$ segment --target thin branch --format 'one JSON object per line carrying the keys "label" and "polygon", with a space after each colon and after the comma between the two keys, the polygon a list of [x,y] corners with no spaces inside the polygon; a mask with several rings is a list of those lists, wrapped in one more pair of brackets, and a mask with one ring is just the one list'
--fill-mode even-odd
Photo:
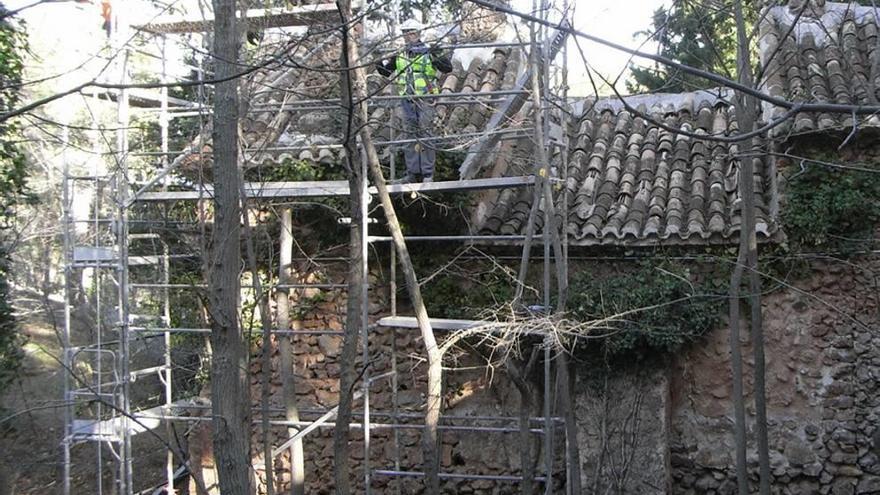
{"label": "thin branch", "polygon": [[800,105],[800,111],[822,113],[850,113],[854,112],[861,115],[880,112],[880,106],[864,105],[853,105],[822,103],[805,103],[795,102],[765,94],[751,87],[710,72],[676,62],[666,57],[638,51],[626,47],[586,33],[563,24],[559,24],[542,19],[487,0],[467,0],[481,6],[521,18],[525,20],[544,25],[635,56],[648,59],[656,62],[708,80],[743,93],[761,100],[786,109],[792,109]]}

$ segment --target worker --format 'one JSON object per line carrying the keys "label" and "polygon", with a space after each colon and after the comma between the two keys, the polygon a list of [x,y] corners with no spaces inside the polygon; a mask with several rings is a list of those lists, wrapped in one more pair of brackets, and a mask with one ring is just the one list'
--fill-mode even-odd
{"label": "worker", "polygon": [[435,98],[419,98],[419,96],[439,93],[438,72],[449,72],[453,69],[449,56],[434,48],[430,48],[421,41],[420,32],[425,28],[418,22],[411,19],[400,24],[405,43],[404,52],[396,56],[377,63],[377,69],[380,74],[387,77],[394,74],[398,95],[405,97],[401,101],[403,140],[413,140],[404,144],[404,156],[406,164],[406,175],[400,182],[405,183],[416,182],[419,175],[424,183],[432,183],[436,156],[436,146],[432,139]]}

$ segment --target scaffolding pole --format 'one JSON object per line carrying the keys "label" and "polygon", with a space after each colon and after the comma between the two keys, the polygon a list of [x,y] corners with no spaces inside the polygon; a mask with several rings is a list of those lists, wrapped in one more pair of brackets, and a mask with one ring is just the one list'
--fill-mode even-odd
{"label": "scaffolding pole", "polygon": [[63,289],[64,299],[62,341],[62,350],[63,375],[62,379],[63,397],[62,462],[62,495],[71,495],[71,442],[73,418],[73,406],[70,393],[72,377],[72,366],[70,349],[71,345],[71,307],[70,300],[72,293],[70,285],[73,279],[71,266],[72,256],[71,222],[71,206],[69,170],[69,163],[67,151],[69,139],[69,128],[65,125],[62,129],[62,224],[64,279]]}
{"label": "scaffolding pole", "polygon": [[[72,256],[75,243],[75,220],[70,214],[70,181],[75,178],[65,168],[63,201],[65,266],[65,367],[74,368],[76,355],[94,354],[97,365],[97,388],[90,393],[99,400],[107,387],[120,389],[108,395],[113,406],[113,423],[121,441],[114,492],[131,495],[134,491],[132,440],[139,419],[157,419],[164,423],[166,437],[171,438],[175,421],[210,421],[210,419],[174,414],[179,406],[173,402],[173,362],[171,358],[172,335],[179,333],[206,334],[211,328],[173,327],[170,291],[177,289],[200,289],[204,284],[172,284],[171,259],[187,255],[171,254],[168,244],[163,242],[161,253],[154,256],[162,279],[158,282],[131,282],[130,267],[152,264],[150,255],[130,256],[130,208],[141,201],[203,200],[211,197],[211,188],[202,187],[195,191],[168,191],[169,174],[174,169],[168,158],[179,152],[169,151],[169,120],[183,115],[170,106],[167,88],[160,90],[158,114],[161,134],[161,151],[130,154],[127,129],[130,120],[129,91],[122,89],[117,96],[116,166],[111,197],[116,201],[114,219],[93,218],[97,251],[98,226],[106,223],[115,229],[116,263],[100,261],[76,265]],[[371,337],[378,329],[370,324],[365,303],[361,333],[364,371],[359,395],[363,402],[360,422],[351,422],[362,429],[364,441],[363,480],[366,494],[371,493],[373,477],[422,477],[423,472],[401,469],[399,430],[421,428],[419,424],[408,424],[401,418],[419,418],[418,414],[401,413],[398,408],[397,328],[392,328],[391,372],[371,377]],[[496,103],[530,95],[534,96],[535,128],[496,129],[486,132],[437,137],[434,141],[491,137],[496,143],[498,136],[520,136],[533,132],[538,146],[546,148],[551,141],[548,132],[547,103],[551,97],[548,67],[557,51],[554,37],[545,27],[535,32],[530,43],[479,43],[466,45],[473,48],[531,47],[533,61],[540,50],[546,56],[539,75],[544,92],[530,91],[520,88],[478,92],[451,92],[417,97],[444,103]],[[102,340],[100,323],[96,345],[73,347],[70,340],[70,286],[74,268],[94,268],[100,286],[102,269],[115,269],[118,290],[117,323],[119,338],[113,342]],[[553,438],[562,418],[552,416],[552,352],[545,344],[543,382],[545,402],[543,416],[529,419],[531,433],[544,435],[544,475],[533,478],[545,484],[545,493],[553,493]],[[533,176],[510,182],[510,178],[461,181],[454,187],[437,184],[390,186],[391,192],[419,194],[447,190],[476,190],[534,186]],[[159,413],[132,413],[131,384],[135,376],[159,375],[162,389]],[[131,370],[131,336],[161,336],[164,347],[161,366]],[[89,387],[74,391],[71,376],[65,377],[65,437],[63,443],[64,494],[70,494],[71,448],[74,437],[71,396],[90,392]],[[161,299],[161,325],[135,325],[132,299],[140,289],[158,291]],[[132,193],[130,188],[128,158],[136,155],[161,157],[163,169],[145,186]],[[369,245],[390,241],[390,237],[368,235],[368,208],[373,191],[365,178],[360,196],[363,212],[361,230],[364,281],[369,277]],[[406,237],[409,242],[519,243],[525,236],[513,235],[442,235]],[[382,429],[394,431],[393,469],[374,469],[371,431]],[[309,111],[339,108],[337,99],[299,101],[251,108],[252,112]],[[370,384],[389,377],[392,389],[392,410],[378,412],[371,407]],[[295,436],[300,440],[311,430],[333,426],[331,410],[315,421],[271,420],[270,425],[303,427]],[[550,275],[551,247],[544,234],[533,237],[543,244],[543,305],[549,312],[551,287]],[[521,431],[514,426],[440,425],[440,430],[507,434]],[[484,480],[516,483],[523,480],[521,476],[460,473],[440,473],[442,479]],[[114,358],[114,381],[102,381],[102,354],[110,344],[118,347],[116,352],[107,350]],[[268,329],[274,335],[343,335],[340,330],[312,329],[302,330]],[[308,289],[334,290],[346,287],[342,283],[296,284],[275,284],[278,289]],[[174,475],[173,452],[167,451],[164,474],[167,490],[173,490]],[[184,109],[189,114],[200,117],[211,114],[205,110],[203,89],[199,87],[199,103]],[[338,145],[270,147],[260,151],[278,152],[322,148],[336,149]],[[395,257],[392,249],[390,270],[392,274],[392,314],[397,314]],[[261,187],[253,197],[282,198],[291,193]],[[208,26],[200,21],[192,25],[153,27],[163,33]],[[373,105],[395,105],[401,96],[376,96],[370,99]],[[377,143],[386,146],[408,144],[414,140],[395,138],[394,129],[388,141]],[[166,40],[163,34],[161,56],[163,67],[161,81],[166,81]],[[332,193],[310,191],[305,197],[348,194],[336,188]],[[370,285],[364,283],[359,289],[366,303]],[[452,421],[477,420],[451,415],[440,418]],[[542,0],[541,17],[547,19],[548,0]],[[519,418],[479,417],[484,420],[513,421]],[[567,256],[567,248],[557,255],[556,263],[564,262]],[[126,63],[122,64],[121,83],[127,83]],[[395,155],[391,152],[391,178],[395,176]],[[287,449],[287,442],[273,451],[273,457]],[[100,467],[103,441],[98,441],[98,463]],[[391,422],[375,422],[373,417],[391,418]],[[544,226],[552,225],[545,208]],[[304,187],[321,190],[329,184]],[[99,476],[97,489],[99,494],[104,489]],[[97,304],[101,313],[101,295],[98,291]],[[161,192],[149,191],[161,185]],[[398,494],[402,486],[395,484]]]}
{"label": "scaffolding pole", "polygon": [[[118,203],[117,207],[118,217],[119,280],[119,300],[118,311],[121,346],[120,361],[121,377],[123,381],[122,388],[121,413],[123,414],[123,425],[122,470],[120,482],[120,491],[126,495],[133,495],[133,473],[130,416],[131,412],[130,388],[131,384],[130,369],[129,295],[128,272],[128,210],[127,205],[128,181],[128,135],[129,115],[127,102],[128,90],[122,88],[119,99],[116,165],[118,171],[117,186]],[[122,85],[128,83],[128,50],[123,55]]]}

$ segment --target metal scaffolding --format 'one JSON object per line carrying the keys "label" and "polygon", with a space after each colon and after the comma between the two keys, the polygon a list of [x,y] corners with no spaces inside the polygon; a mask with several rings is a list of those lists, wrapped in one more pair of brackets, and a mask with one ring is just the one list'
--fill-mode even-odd
{"label": "metal scaffolding", "polygon": [[[209,406],[192,400],[175,400],[172,352],[175,335],[210,335],[211,329],[204,326],[174,326],[172,294],[206,287],[203,282],[183,283],[172,281],[172,264],[200,256],[175,252],[159,233],[130,233],[130,228],[143,220],[130,219],[138,205],[193,201],[198,204],[213,197],[210,184],[186,190],[169,190],[173,156],[181,152],[170,151],[169,124],[175,119],[200,118],[200,136],[210,109],[199,85],[200,100],[194,103],[170,97],[166,87],[154,93],[139,91],[137,101],[149,101],[140,115],[158,119],[161,142],[160,150],[133,152],[128,147],[133,99],[127,88],[104,96],[117,107],[114,165],[107,171],[97,162],[91,170],[72,170],[65,161],[63,184],[63,232],[65,272],[64,351],[64,385],[63,492],[70,495],[74,447],[82,442],[94,445],[97,470],[95,493],[137,494],[132,438],[164,429],[165,479],[161,483],[171,494],[185,454],[171,444],[175,423],[210,421],[210,417],[191,415]],[[551,78],[550,66],[564,44],[564,36],[544,27],[533,27],[531,42],[471,44],[478,48],[515,46],[530,49],[530,65],[512,90],[431,95],[439,104],[460,102],[498,104],[484,131],[439,139],[477,139],[466,167],[471,174],[474,160],[485,157],[506,133],[534,136],[537,147],[556,147],[563,159],[561,170],[565,175],[566,141],[549,138],[549,108],[565,106],[566,63],[563,55],[561,75]],[[414,318],[397,316],[396,253],[390,248],[391,315],[361,329],[363,363],[371,362],[371,342],[378,331],[392,331],[392,371],[372,376],[366,365],[355,398],[363,404],[351,426],[364,434],[363,471],[364,491],[371,494],[374,477],[402,479],[425,475],[401,468],[399,431],[422,428],[411,422],[421,416],[398,410],[397,332],[416,327]],[[542,416],[529,418],[529,431],[544,438],[543,472],[533,479],[544,486],[544,493],[553,493],[554,463],[558,453],[553,437],[566,434],[564,418],[553,416],[552,352],[545,345],[543,379],[545,406]],[[349,196],[348,181],[247,183],[243,190],[250,204],[282,199]],[[425,194],[507,188],[533,188],[545,164],[536,162],[534,175],[415,184],[388,185],[392,194]],[[527,235],[453,235],[407,236],[407,242],[440,242],[518,244],[533,239],[543,245],[543,306],[550,308],[550,264],[566,262],[553,256],[546,234]],[[298,411],[305,419],[268,421],[273,427],[296,426],[298,431],[272,450],[273,458],[283,454],[294,442],[306,440],[312,431],[334,427],[336,408]],[[490,435],[519,432],[518,418],[501,416],[443,416],[456,424],[440,424],[441,431],[465,431]],[[149,23],[139,35],[153,36],[160,47],[161,81],[166,83],[166,45],[174,34],[210,29],[211,22],[201,18]],[[294,25],[325,18],[336,6],[323,4],[293,11],[248,12],[250,26]],[[369,235],[369,203],[377,191],[368,185],[366,178],[361,192],[363,271],[367,275],[370,246],[391,241],[389,236]],[[253,113],[339,109],[338,99],[286,101],[275,106],[254,106]],[[379,430],[393,431],[394,457],[373,468],[378,453],[371,449],[370,433]],[[138,156],[155,156],[162,168],[152,178],[135,183],[128,162]],[[527,98],[534,98],[531,114],[540,125],[501,130],[500,124],[519,111]],[[151,379],[158,390],[152,406],[136,411],[133,407],[133,387]],[[504,483],[520,483],[522,476],[473,473],[440,473],[441,479],[483,480]],[[90,342],[74,342],[75,315],[85,303],[91,314]],[[387,383],[391,390],[393,408],[389,411],[374,410],[370,405],[371,389]],[[316,335],[344,335],[341,330],[272,328],[267,332],[279,336]],[[281,279],[274,289],[347,289],[346,283],[291,283]],[[479,321],[431,319],[433,329],[441,332],[477,326]],[[121,54],[131,50],[125,42],[132,34],[123,20],[117,20],[114,39]],[[123,86],[130,82],[127,55],[120,57],[118,75]],[[528,88],[528,74],[535,72],[544,89],[539,96]],[[375,96],[371,105],[395,104],[399,97]],[[532,7],[546,19],[552,15],[548,2]],[[140,313],[138,300],[152,300],[152,313]],[[378,146],[396,146],[409,141],[395,138],[393,134]],[[152,352],[158,363],[141,366],[141,354]],[[260,153],[291,151],[296,147],[261,148]],[[198,56],[197,82],[204,79],[203,60]],[[396,173],[394,152],[390,156],[391,180]],[[268,476],[272,476],[274,461],[263,463]],[[565,23],[567,4],[555,14]],[[89,212],[83,216],[81,203],[87,197]],[[366,283],[361,286],[365,300],[371,287]],[[113,464],[112,473],[105,478],[105,465]],[[559,114],[564,126],[568,115]],[[86,284],[92,293],[83,294]]]}

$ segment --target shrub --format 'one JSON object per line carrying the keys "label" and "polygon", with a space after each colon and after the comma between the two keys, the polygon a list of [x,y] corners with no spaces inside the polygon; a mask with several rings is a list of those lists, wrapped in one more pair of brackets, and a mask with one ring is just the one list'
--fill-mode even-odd
{"label": "shrub", "polygon": [[569,306],[572,316],[583,321],[592,321],[617,315],[623,315],[610,322],[603,338],[599,340],[601,350],[612,356],[617,356],[631,352],[670,352],[700,337],[719,323],[723,298],[706,291],[703,286],[692,283],[689,272],[682,267],[666,263],[654,264],[646,261],[632,271],[598,279],[590,272],[575,273],[570,284],[570,301]]}
{"label": "shrub", "polygon": [[[786,203],[782,216],[783,228],[793,248],[798,251],[804,247],[824,246],[842,249],[853,248],[859,241],[870,239],[875,225],[880,215],[880,173],[834,168],[806,161],[804,170],[793,174],[789,180],[786,192]],[[820,156],[814,157],[821,161],[838,162],[840,158]],[[875,162],[864,165],[880,170]]]}

